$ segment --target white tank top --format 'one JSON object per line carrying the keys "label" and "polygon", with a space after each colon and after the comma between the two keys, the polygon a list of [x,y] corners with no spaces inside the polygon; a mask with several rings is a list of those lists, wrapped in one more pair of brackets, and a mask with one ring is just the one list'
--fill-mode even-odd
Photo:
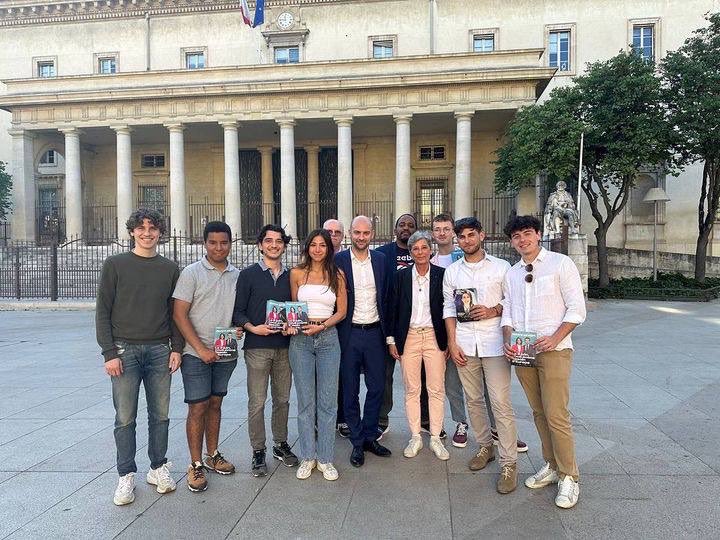
{"label": "white tank top", "polygon": [[311,284],[301,284],[298,290],[298,301],[306,302],[308,307],[308,317],[311,319],[323,320],[328,318],[333,315],[336,301],[336,294],[327,285]]}

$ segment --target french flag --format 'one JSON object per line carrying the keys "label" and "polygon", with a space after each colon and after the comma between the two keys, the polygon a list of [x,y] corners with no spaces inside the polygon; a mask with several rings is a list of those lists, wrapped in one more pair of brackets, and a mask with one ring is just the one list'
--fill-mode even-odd
{"label": "french flag", "polygon": [[246,0],[241,0],[241,11],[244,23],[249,26],[253,28],[263,24],[264,22],[264,8],[265,0],[256,0],[256,7],[253,21],[251,18],[250,11]]}

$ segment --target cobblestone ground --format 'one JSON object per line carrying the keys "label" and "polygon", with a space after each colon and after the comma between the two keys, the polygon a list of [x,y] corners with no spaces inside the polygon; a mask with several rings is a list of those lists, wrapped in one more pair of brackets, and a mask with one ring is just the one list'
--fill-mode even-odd
{"label": "cobblestone ground", "polygon": [[[402,406],[402,386],[398,371],[390,431],[382,440],[394,453],[390,460],[368,455],[364,468],[354,469],[348,463],[350,443],[338,437],[336,463],[341,479],[329,483],[316,473],[303,482],[296,479],[293,470],[272,461],[269,476],[260,480],[249,475],[250,452],[246,422],[245,368],[239,363],[224,408],[221,449],[239,470],[229,477],[209,476],[210,489],[197,495],[186,490],[184,474],[189,459],[185,441],[182,379],[176,375],[173,381],[169,453],[179,490],[160,497],[143,479],[149,465],[146,453],[147,425],[143,397],[138,420],[138,485],[134,504],[119,508],[111,503],[117,476],[114,470],[113,411],[110,389],[94,339],[92,311],[0,312],[0,538],[312,538],[484,538],[488,537],[643,538],[717,537],[720,493],[720,399],[720,304],[602,301],[593,305],[586,323],[575,332],[576,351],[571,402],[581,474],[580,504],[568,511],[553,506],[554,488],[531,491],[521,485],[513,494],[501,496],[493,490],[498,468],[496,461],[477,474],[466,469],[475,447],[450,448],[451,460],[440,463],[426,447],[412,461],[401,456],[409,435]],[[520,435],[531,447],[518,461],[521,480],[542,465],[539,443],[522,389],[514,380],[512,394]],[[296,440],[296,409],[293,399],[290,424],[291,444]],[[448,417],[444,426],[451,432],[454,426]]]}

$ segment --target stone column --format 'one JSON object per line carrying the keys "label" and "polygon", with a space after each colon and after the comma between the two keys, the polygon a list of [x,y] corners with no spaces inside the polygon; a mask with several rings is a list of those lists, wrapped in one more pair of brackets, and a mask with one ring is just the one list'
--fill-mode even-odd
{"label": "stone column", "polygon": [[181,236],[189,234],[187,210],[187,201],[185,175],[184,160],[184,127],[182,123],[165,124],[165,127],[169,130],[170,162],[170,220],[171,230],[166,234],[176,234]]}
{"label": "stone column", "polygon": [[12,205],[11,232],[13,240],[30,241],[36,241],[36,192],[34,172],[34,148],[33,143],[34,135],[26,130],[11,130],[7,131],[12,138],[12,168],[8,171],[12,176],[12,190],[11,197]]}
{"label": "stone column", "polygon": [[410,165],[411,161],[410,138],[410,121],[413,115],[396,115],[393,117],[396,124],[396,166],[395,189],[395,218],[404,213],[409,213],[414,214],[413,195],[413,191],[411,181],[411,169]]}
{"label": "stone column", "polygon": [[241,237],[241,210],[239,166],[238,125],[237,121],[225,121],[220,122],[224,130],[224,202],[225,222],[230,226],[233,236]]}
{"label": "stone column", "polygon": [[131,128],[125,125],[121,126],[113,126],[112,128],[116,133],[116,161],[117,165],[116,170],[116,181],[117,235],[118,239],[126,240],[130,238],[126,228],[126,222],[133,210],[132,206],[132,163]]}
{"label": "stone column", "polygon": [[81,162],[80,133],[77,128],[68,128],[61,130],[65,136],[65,218],[66,226],[65,230],[67,239],[72,240],[83,237],[83,218],[81,172]]}
{"label": "stone column", "polygon": [[455,219],[472,216],[473,214],[473,199],[471,165],[471,147],[472,143],[471,134],[471,120],[474,113],[470,112],[458,112],[454,115],[457,121],[456,130],[456,154],[454,215]]}
{"label": "stone column", "polygon": [[261,175],[262,197],[262,211],[264,224],[274,223],[274,210],[273,205],[274,201],[273,186],[272,154],[273,150],[273,146],[261,146],[257,148],[261,155]]}
{"label": "stone column", "polygon": [[337,196],[337,218],[342,222],[344,227],[349,228],[351,222],[353,217],[353,187],[352,154],[352,136],[351,131],[352,117],[335,118],[338,128],[338,173]]}
{"label": "stone column", "polygon": [[307,154],[308,202],[308,217],[309,231],[316,229],[322,225],[319,221],[320,211],[319,205],[320,201],[319,192],[319,162],[318,162],[320,147],[316,145],[303,147]]}
{"label": "stone column", "polygon": [[286,233],[295,239],[297,235],[296,221],[297,217],[296,200],[295,171],[295,164],[294,153],[295,149],[294,138],[294,127],[295,123],[293,119],[285,118],[277,120],[280,130],[281,158],[281,199],[280,203],[281,219],[280,225],[285,229]]}

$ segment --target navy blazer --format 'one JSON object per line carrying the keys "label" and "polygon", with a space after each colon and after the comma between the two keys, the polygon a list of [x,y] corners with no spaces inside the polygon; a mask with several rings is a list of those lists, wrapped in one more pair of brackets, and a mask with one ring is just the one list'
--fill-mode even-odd
{"label": "navy blazer", "polygon": [[[338,267],[344,272],[347,282],[347,315],[337,326],[340,345],[342,350],[346,349],[349,343],[350,334],[355,304],[354,282],[350,252],[351,248],[340,252],[335,255],[335,261]],[[383,254],[375,250],[370,250],[371,263],[375,280],[377,303],[383,337],[389,335],[386,320],[387,299],[389,292],[389,277],[386,272],[386,258]]]}
{"label": "navy blazer", "polygon": [[[390,298],[390,309],[387,320],[391,321],[391,334],[395,339],[398,352],[402,355],[409,328],[412,311],[412,299],[413,289],[412,266],[398,271],[395,277]],[[445,350],[447,346],[447,334],[443,317],[443,286],[444,268],[431,264],[430,265],[429,297],[431,317],[437,343],[440,350]]]}

